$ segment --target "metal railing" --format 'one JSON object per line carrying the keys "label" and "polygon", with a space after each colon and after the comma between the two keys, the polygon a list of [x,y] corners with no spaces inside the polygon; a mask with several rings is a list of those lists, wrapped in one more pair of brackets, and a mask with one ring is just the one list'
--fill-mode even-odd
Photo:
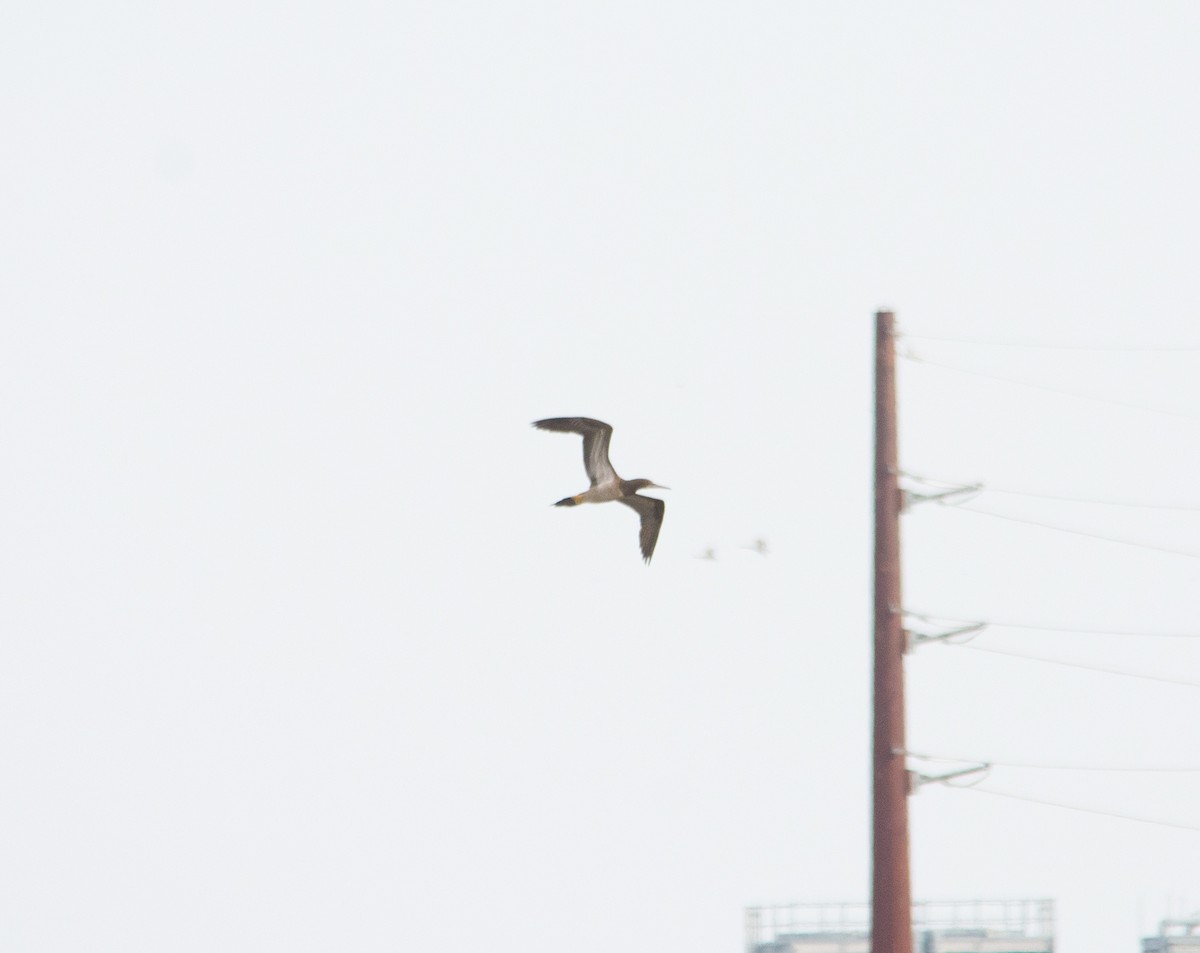
{"label": "metal railing", "polygon": [[[919,901],[913,904],[913,931],[985,930],[992,933],[1026,937],[1052,937],[1054,933],[1054,901],[1050,899]],[[779,905],[749,907],[745,909],[745,939],[747,953],[753,953],[760,944],[774,942],[782,937],[807,934],[870,935],[871,907],[866,903],[794,903]]]}

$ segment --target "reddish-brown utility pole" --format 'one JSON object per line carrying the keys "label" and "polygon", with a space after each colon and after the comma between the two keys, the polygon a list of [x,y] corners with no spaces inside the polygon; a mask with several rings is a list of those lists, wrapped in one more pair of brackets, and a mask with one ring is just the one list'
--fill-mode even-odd
{"label": "reddish-brown utility pole", "polygon": [[907,800],[909,785],[905,753],[905,720],[903,658],[905,643],[901,612],[899,520],[901,503],[898,475],[895,370],[894,313],[885,311],[876,313],[875,441],[874,685],[872,901],[872,927],[871,948],[874,953],[913,953]]}

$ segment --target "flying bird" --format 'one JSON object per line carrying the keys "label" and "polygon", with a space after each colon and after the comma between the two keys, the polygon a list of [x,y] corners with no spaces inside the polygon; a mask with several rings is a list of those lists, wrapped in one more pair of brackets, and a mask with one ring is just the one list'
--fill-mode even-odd
{"label": "flying bird", "polygon": [[543,430],[581,434],[583,438],[584,466],[591,483],[590,488],[582,493],[562,499],[553,505],[560,506],[573,506],[585,503],[599,503],[616,500],[635,510],[640,518],[640,549],[647,565],[653,554],[663,519],[665,504],[663,500],[636,495],[638,490],[648,488],[669,489],[646,479],[624,480],[618,476],[610,462],[608,454],[612,427],[601,421],[584,417],[562,417],[534,421],[533,426]]}

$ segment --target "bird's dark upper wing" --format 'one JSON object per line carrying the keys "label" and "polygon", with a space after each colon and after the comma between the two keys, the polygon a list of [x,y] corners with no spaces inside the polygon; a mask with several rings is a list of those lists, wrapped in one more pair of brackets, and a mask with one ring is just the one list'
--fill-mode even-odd
{"label": "bird's dark upper wing", "polygon": [[664,517],[665,504],[663,500],[635,495],[621,497],[618,501],[636,510],[641,518],[640,537],[640,546],[645,562],[649,563],[653,554]]}
{"label": "bird's dark upper wing", "polygon": [[608,457],[612,426],[595,419],[583,417],[545,418],[534,422],[535,427],[545,430],[576,433],[583,436],[583,449],[585,469],[593,486],[618,479]]}

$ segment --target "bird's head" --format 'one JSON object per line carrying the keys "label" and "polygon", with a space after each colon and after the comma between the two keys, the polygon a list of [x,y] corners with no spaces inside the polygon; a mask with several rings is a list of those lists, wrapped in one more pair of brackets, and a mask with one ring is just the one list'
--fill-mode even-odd
{"label": "bird's head", "polygon": [[668,487],[660,485],[648,479],[637,479],[628,481],[630,489],[635,492],[644,489],[671,489]]}

